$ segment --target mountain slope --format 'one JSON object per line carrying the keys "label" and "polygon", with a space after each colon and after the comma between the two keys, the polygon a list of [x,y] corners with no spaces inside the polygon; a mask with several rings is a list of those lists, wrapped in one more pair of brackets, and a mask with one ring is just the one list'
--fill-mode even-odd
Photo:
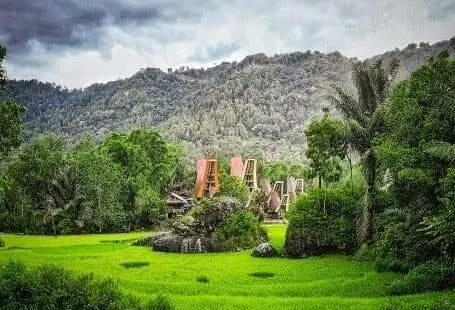
{"label": "mountain slope", "polygon": [[[328,105],[326,98],[334,83],[350,86],[350,68],[354,60],[343,56],[337,52],[326,54],[307,51],[268,57],[263,54],[250,55],[240,62],[224,63],[210,69],[181,69],[175,72],[165,73],[158,69],[145,69],[129,78],[103,84],[95,84],[83,90],[68,90],[51,84],[35,81],[10,81],[8,95],[28,108],[26,119],[30,135],[45,132],[52,132],[66,135],[73,140],[86,133],[99,138],[112,130],[124,130],[137,126],[156,126],[171,138],[177,140],[186,147],[191,157],[209,153],[228,155],[238,153],[291,160],[296,161],[303,157],[305,142],[303,130],[308,121],[319,116],[323,107]],[[455,52],[455,37],[449,41],[444,41],[431,45],[425,43],[408,45],[405,49],[392,51],[371,58],[371,60],[382,59],[386,62],[395,57],[403,62],[399,77],[404,78],[430,58],[446,50],[453,56]]]}

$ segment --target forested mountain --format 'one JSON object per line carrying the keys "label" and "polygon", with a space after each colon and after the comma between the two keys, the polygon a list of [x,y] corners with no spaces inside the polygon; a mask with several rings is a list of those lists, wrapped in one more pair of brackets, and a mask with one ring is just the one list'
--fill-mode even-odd
{"label": "forested mountain", "polygon": [[[143,69],[130,78],[101,84],[94,84],[84,89],[70,90],[48,83],[43,83],[36,80],[26,81],[9,81],[9,90],[0,96],[9,96],[27,107],[26,121],[29,137],[39,133],[50,132],[67,135],[72,141],[87,133],[98,139],[111,130],[122,130],[140,126],[155,126],[162,129],[165,134],[185,145],[191,157],[211,153],[227,155],[240,153],[278,159],[297,160],[303,156],[305,145],[304,128],[308,121],[321,115],[321,108],[329,105],[327,99],[333,84],[341,84],[349,86],[351,65],[356,59],[346,57],[337,52],[326,54],[308,51],[270,56],[259,54],[248,56],[240,62],[225,62],[209,69],[196,69],[182,68],[178,70],[165,72],[152,68]],[[400,78],[405,77],[432,57],[446,50],[452,57],[455,53],[455,38],[431,45],[426,43],[412,44],[401,50],[397,49],[371,58],[371,60],[382,59],[386,62],[395,57],[401,60]]]}

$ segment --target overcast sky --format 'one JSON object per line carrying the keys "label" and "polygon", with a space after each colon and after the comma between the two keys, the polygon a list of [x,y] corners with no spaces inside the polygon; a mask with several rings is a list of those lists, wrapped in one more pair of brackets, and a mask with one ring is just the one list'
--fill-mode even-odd
{"label": "overcast sky", "polygon": [[263,52],[269,55],[295,51],[316,50],[327,52],[337,50],[348,56],[364,58],[398,47],[402,48],[412,42],[434,42],[455,37],[455,0],[242,0],[25,0],[0,0],[0,42],[8,47],[8,63],[9,77],[19,79],[37,79],[54,82],[69,87],[84,87],[96,82],[102,82],[130,76],[143,67],[175,68],[183,65],[192,67],[211,66],[222,61],[240,60],[248,54]]}

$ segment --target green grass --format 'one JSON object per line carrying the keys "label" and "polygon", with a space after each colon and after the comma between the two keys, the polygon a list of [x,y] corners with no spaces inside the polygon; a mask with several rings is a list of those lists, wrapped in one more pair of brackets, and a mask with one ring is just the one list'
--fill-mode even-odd
{"label": "green grass", "polygon": [[[250,251],[227,253],[195,254],[177,254],[154,252],[148,248],[131,246],[128,241],[142,237],[145,233],[128,234],[65,236],[58,237],[3,235],[7,247],[0,249],[0,263],[4,263],[11,259],[20,260],[29,265],[35,266],[45,263],[55,263],[76,272],[93,272],[96,276],[117,278],[123,291],[145,298],[161,293],[170,297],[178,309],[379,309],[389,299],[386,295],[385,284],[401,276],[393,273],[376,273],[368,264],[355,261],[345,256],[310,257],[306,259],[264,258],[255,258],[250,256]],[[441,298],[454,297],[455,293],[446,292],[424,294],[412,296],[395,297],[391,300],[409,302],[426,300],[430,302]],[[271,242],[278,250],[282,249],[285,225],[267,225]],[[139,268],[124,268],[125,264]],[[251,275],[273,275],[260,277]]]}

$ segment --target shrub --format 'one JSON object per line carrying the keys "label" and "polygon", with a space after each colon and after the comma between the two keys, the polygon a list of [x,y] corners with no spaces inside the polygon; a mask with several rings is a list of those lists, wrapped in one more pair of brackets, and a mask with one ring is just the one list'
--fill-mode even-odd
{"label": "shrub", "polygon": [[355,254],[355,259],[359,261],[364,261],[371,262],[375,260],[376,256],[376,248],[374,247],[369,246],[365,244],[359,248]]}
{"label": "shrub", "polygon": [[289,216],[289,223],[286,234],[285,247],[286,253],[291,256],[298,257],[309,255],[315,255],[333,251],[338,251],[348,253],[352,252],[356,246],[356,231],[355,227],[356,219],[356,207],[364,192],[363,183],[357,184],[352,188],[350,183],[346,182],[327,189],[319,189],[317,188],[309,190],[306,195],[300,197],[291,209]]}
{"label": "shrub", "polygon": [[239,200],[244,204],[247,202],[250,194],[249,190],[245,183],[241,179],[237,177],[223,174],[221,174],[221,179],[220,181],[221,185],[219,190],[218,195],[222,196],[226,196],[233,197]]}
{"label": "shrub", "polygon": [[270,278],[275,276],[275,274],[270,272],[253,272],[255,273],[250,273],[249,276],[260,278]]}
{"label": "shrub", "polygon": [[198,276],[196,279],[197,282],[202,283],[209,283],[209,278],[206,276]]}
{"label": "shrub", "polygon": [[195,233],[210,236],[231,214],[243,209],[243,205],[238,199],[230,197],[213,197],[215,198],[201,200],[188,215],[193,217],[194,219],[191,224],[192,229]]}
{"label": "shrub", "polygon": [[120,267],[121,266],[127,269],[134,268],[140,268],[151,265],[150,264],[150,262],[138,261],[129,261],[131,262],[126,262],[120,263]]}
{"label": "shrub", "polygon": [[[1,309],[37,309],[60,310],[72,309],[89,310],[101,309],[122,310],[124,309],[139,310],[144,308],[137,299],[122,294],[115,281],[109,280],[97,280],[91,275],[86,275],[76,276],[66,271],[59,267],[51,265],[47,265],[31,270],[27,269],[22,263],[14,262],[10,262],[0,268],[0,291]],[[148,308],[151,309],[173,309],[171,308]]]}
{"label": "shrub", "polygon": [[223,223],[215,233],[215,238],[223,243],[226,248],[233,249],[242,248],[240,249],[250,248],[257,244],[260,239],[266,236],[265,230],[260,225],[257,217],[248,211],[237,211],[239,212],[232,213]]}
{"label": "shrub", "polygon": [[420,300],[414,300],[402,299],[390,298],[382,305],[381,310],[453,310],[453,305],[455,301],[453,297],[447,296],[442,296],[436,300],[434,299],[421,298]]}
{"label": "shrub", "polygon": [[453,268],[450,268],[443,264],[434,261],[430,261],[414,268],[403,278],[392,283],[388,288],[389,293],[392,295],[400,295],[421,293],[425,291],[434,290],[440,290],[455,286],[455,272]]}
{"label": "shrub", "polygon": [[377,255],[375,263],[375,267],[377,271],[381,272],[385,271],[406,272],[409,270],[410,266],[406,259],[406,252],[407,248],[403,246],[406,242],[407,238],[406,234],[406,230],[403,223],[393,223],[393,222],[386,225],[384,231],[378,236],[377,247]]}
{"label": "shrub", "polygon": [[158,295],[157,297],[149,302],[145,308],[145,310],[173,310],[175,309],[168,297],[162,295]]}
{"label": "shrub", "polygon": [[3,247],[5,247],[5,243],[3,239],[1,237],[0,240],[0,248]]}

